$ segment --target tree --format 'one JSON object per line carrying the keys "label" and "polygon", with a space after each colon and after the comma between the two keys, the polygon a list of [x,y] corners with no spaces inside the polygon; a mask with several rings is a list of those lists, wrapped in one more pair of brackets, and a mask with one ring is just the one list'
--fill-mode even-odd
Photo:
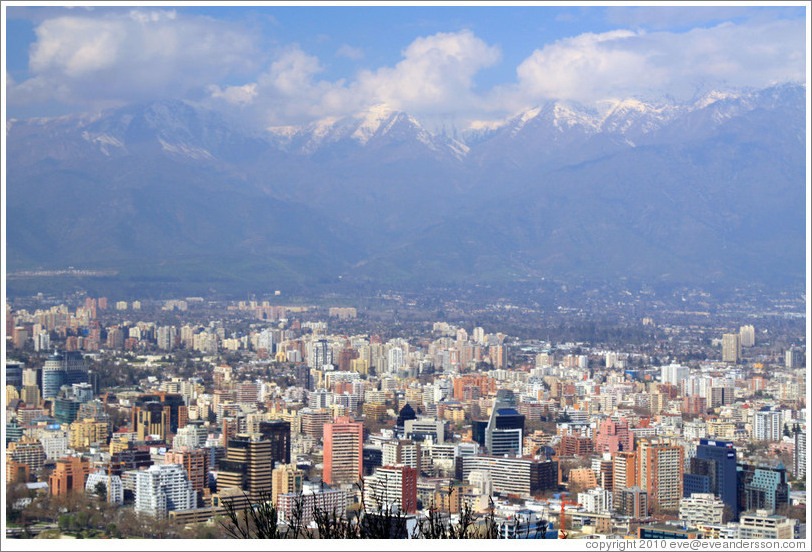
{"label": "tree", "polygon": [[93,493],[98,497],[107,497],[107,489],[106,484],[102,481],[100,481],[95,484]]}

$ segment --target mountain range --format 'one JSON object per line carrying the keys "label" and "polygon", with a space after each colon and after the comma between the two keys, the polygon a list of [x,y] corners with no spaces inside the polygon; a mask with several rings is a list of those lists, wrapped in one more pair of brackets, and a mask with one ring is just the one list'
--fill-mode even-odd
{"label": "mountain range", "polygon": [[498,123],[464,131],[431,132],[412,116],[381,105],[354,116],[326,119],[304,126],[248,130],[215,112],[183,101],[162,101],[124,107],[95,114],[7,121],[7,271],[75,267],[117,270],[121,281],[192,283],[259,290],[284,284],[305,286],[338,280],[378,286],[556,280],[605,280],[632,278],[647,282],[792,285],[805,281],[806,153],[806,88],[786,83],[762,90],[711,92],[689,102],[625,100],[609,101],[590,107],[553,100]]}

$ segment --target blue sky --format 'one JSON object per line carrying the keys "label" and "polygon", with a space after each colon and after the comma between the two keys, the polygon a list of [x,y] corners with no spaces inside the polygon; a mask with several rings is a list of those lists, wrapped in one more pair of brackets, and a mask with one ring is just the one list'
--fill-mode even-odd
{"label": "blue sky", "polygon": [[6,95],[8,117],[48,116],[95,110],[154,99],[181,98],[235,114],[265,126],[295,125],[356,113],[381,105],[433,121],[451,121],[460,126],[485,125],[552,99],[592,104],[626,98],[656,99],[665,95],[683,99],[712,88],[762,87],[785,81],[806,81],[806,6],[802,3],[782,7],[742,6],[562,6],[344,6],[340,7],[251,5],[241,7],[144,5],[82,8],[38,7],[5,3]]}

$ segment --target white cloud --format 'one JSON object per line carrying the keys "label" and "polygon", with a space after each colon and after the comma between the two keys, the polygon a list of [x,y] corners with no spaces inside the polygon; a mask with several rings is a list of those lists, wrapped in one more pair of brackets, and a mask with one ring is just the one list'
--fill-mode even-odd
{"label": "white cloud", "polygon": [[375,104],[384,103],[396,109],[424,111],[441,111],[470,104],[476,100],[473,90],[473,77],[481,70],[498,62],[501,56],[499,48],[487,44],[468,30],[455,33],[439,33],[431,36],[418,38],[403,51],[403,59],[393,67],[386,67],[373,71],[363,71],[358,77],[357,88],[361,94],[369,98]]}
{"label": "white cloud", "polygon": [[567,99],[588,102],[614,97],[669,94],[676,97],[688,97],[701,87],[760,87],[783,81],[805,79],[804,28],[803,21],[778,20],[769,22],[740,24],[726,23],[710,28],[696,28],[684,33],[618,30],[600,34],[588,33],[558,41],[535,51],[517,67],[517,85],[503,87],[497,91],[516,105],[534,104],[547,99]]}
{"label": "white cloud", "polygon": [[[406,111],[423,121],[453,120],[460,126],[473,121],[495,121],[554,98],[590,103],[610,98],[670,95],[689,98],[699,87],[758,87],[784,81],[805,79],[805,29],[803,19],[754,19],[679,32],[620,29],[603,33],[586,33],[539,46],[516,67],[516,81],[479,88],[476,76],[501,60],[500,46],[487,43],[469,30],[418,37],[402,50],[400,59],[394,64],[369,68],[337,80],[323,79],[324,62],[292,43],[266,53],[259,50],[260,35],[236,24],[159,9],[77,11],[43,19],[36,29],[37,39],[30,50],[30,79],[7,80],[8,105],[53,101],[95,107],[168,96],[179,97],[206,93],[211,105],[239,112],[260,124],[279,126],[306,123],[326,117],[340,117],[383,104],[392,109]],[[364,54],[362,49],[343,44],[334,55],[357,59]],[[636,17],[653,17],[645,12],[631,12]],[[262,73],[252,77],[244,76],[263,67]]]}
{"label": "white cloud", "polygon": [[[272,63],[268,71],[259,76],[251,101],[254,107],[260,110],[266,125],[281,125],[312,120],[316,118],[347,115],[378,105],[384,104],[393,109],[426,116],[458,110],[465,105],[471,106],[480,100],[473,90],[473,79],[478,71],[498,61],[500,56],[498,48],[490,46],[469,31],[455,33],[441,33],[416,39],[402,53],[403,59],[394,66],[361,71],[353,82],[317,80],[317,76],[323,69],[318,59],[295,46],[282,51]],[[244,98],[236,90],[215,88],[211,97],[237,104],[237,98]]]}
{"label": "white cloud", "polygon": [[144,100],[168,95],[179,97],[194,89],[218,82],[229,75],[250,70],[257,55],[253,38],[245,31],[227,23],[199,17],[181,17],[173,10],[131,10],[127,12],[106,12],[100,15],[80,13],[46,19],[35,28],[36,40],[30,49],[29,69],[33,77],[8,88],[10,104],[54,100],[68,104],[90,106],[101,104]]}

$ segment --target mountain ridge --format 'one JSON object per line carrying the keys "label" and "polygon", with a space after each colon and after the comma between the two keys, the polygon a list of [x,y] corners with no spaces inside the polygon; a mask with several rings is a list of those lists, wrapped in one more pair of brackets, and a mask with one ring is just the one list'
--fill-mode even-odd
{"label": "mountain ridge", "polygon": [[[649,279],[786,282],[804,279],[805,201],[805,86],[782,85],[760,90],[706,93],[687,102],[613,100],[589,109],[570,102],[549,102],[523,111],[498,126],[475,132],[432,133],[411,115],[382,106],[351,116],[262,132],[244,130],[219,114],[182,101],[153,102],[72,117],[7,121],[8,269],[77,265],[77,256],[100,267],[115,262],[136,266],[156,257],[171,266],[173,257],[198,260],[196,271],[213,270],[218,256],[240,259],[271,272],[240,275],[255,286],[277,273],[302,283],[338,277],[384,282],[393,279],[468,282],[499,278],[578,277],[607,268],[607,277],[639,276]],[[165,233],[176,235],[180,243],[160,244]]]}

